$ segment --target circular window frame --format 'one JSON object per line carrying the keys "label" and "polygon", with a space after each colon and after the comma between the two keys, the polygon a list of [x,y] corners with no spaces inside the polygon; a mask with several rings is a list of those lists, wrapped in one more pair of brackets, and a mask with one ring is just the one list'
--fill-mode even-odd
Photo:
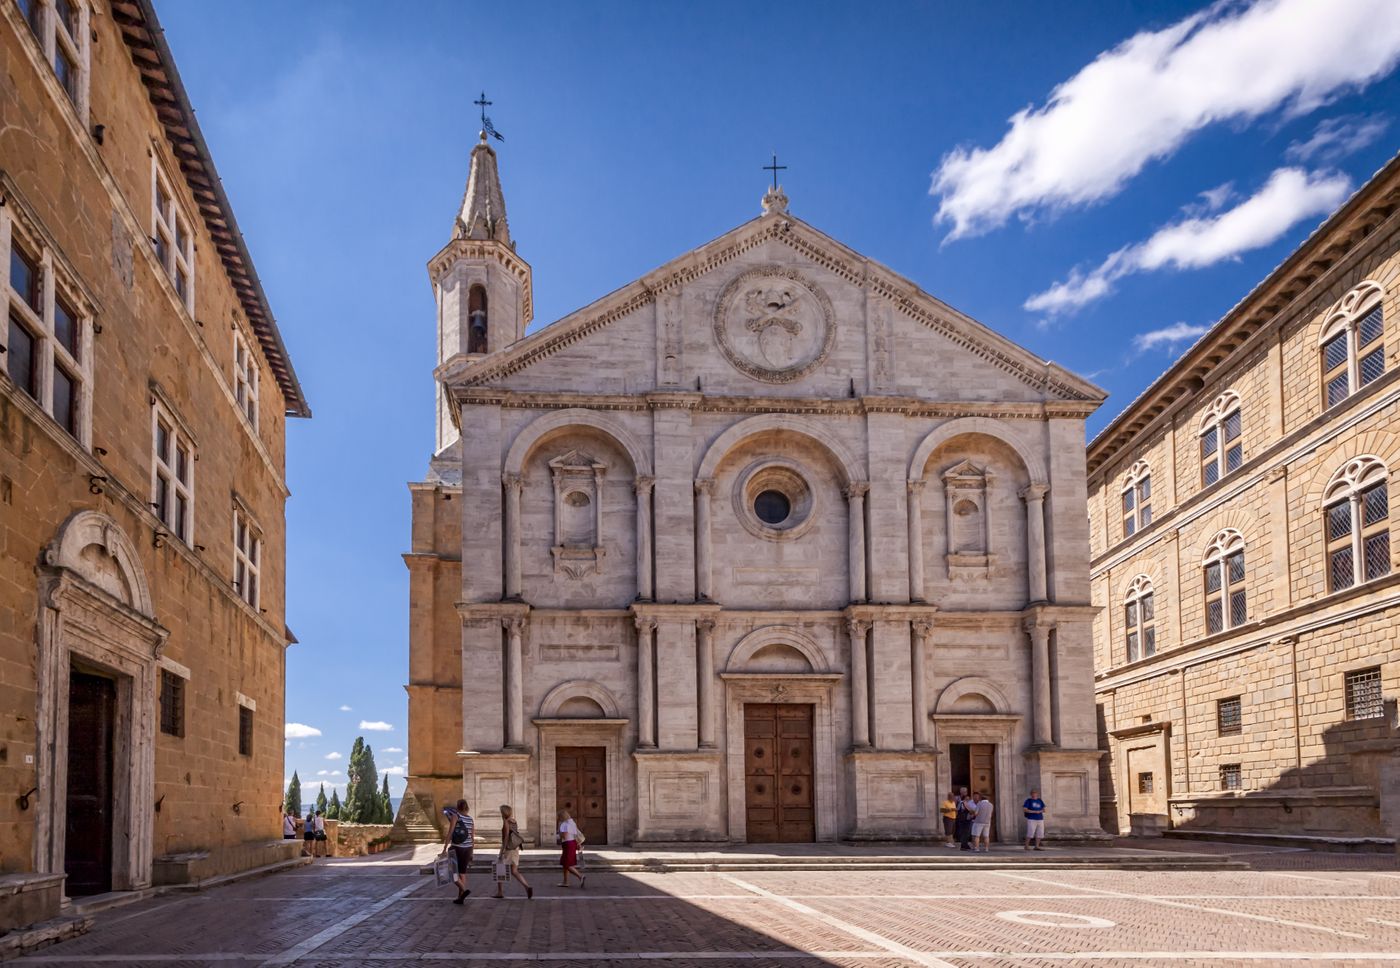
{"label": "circular window frame", "polygon": [[[781,458],[763,458],[748,465],[736,478],[731,494],[736,517],[752,535],[768,540],[783,541],[796,540],[809,531],[816,521],[817,496],[804,468],[796,462]],[[770,490],[777,491],[787,498],[790,508],[788,518],[776,525],[768,524],[758,517],[754,505],[759,494]]]}

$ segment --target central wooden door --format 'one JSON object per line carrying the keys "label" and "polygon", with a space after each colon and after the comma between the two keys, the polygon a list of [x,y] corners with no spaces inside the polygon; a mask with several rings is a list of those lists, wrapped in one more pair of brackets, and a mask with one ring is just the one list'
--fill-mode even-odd
{"label": "central wooden door", "polygon": [[745,709],[745,796],[747,841],[751,843],[813,842],[815,838],[813,787],[813,706],[809,704],[746,704]]}
{"label": "central wooden door", "polygon": [[116,683],[110,679],[73,670],[70,680],[68,724],[68,756],[65,840],[66,893],[70,896],[99,894],[111,891],[113,846],[113,744],[116,704]]}
{"label": "central wooden door", "polygon": [[996,744],[950,744],[950,768],[951,790],[955,793],[965,786],[972,793],[978,793],[991,800],[994,806],[992,829],[992,840],[997,840],[996,831],[999,825],[1001,813],[1015,805],[1001,803],[997,800],[995,763]]}
{"label": "central wooden door", "polygon": [[557,747],[555,752],[557,809],[568,810],[590,845],[606,845],[608,841],[606,769],[606,751],[604,747]]}

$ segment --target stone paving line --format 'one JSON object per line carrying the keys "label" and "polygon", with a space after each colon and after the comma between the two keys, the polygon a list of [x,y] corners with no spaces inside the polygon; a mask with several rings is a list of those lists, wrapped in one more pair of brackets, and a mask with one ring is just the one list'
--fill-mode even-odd
{"label": "stone paving line", "polygon": [[450,905],[450,892],[417,873],[409,858],[395,865],[324,864],[178,897],[162,897],[101,913],[91,934],[15,961],[22,965],[204,965],[234,968],[257,965],[374,966],[529,962],[590,968],[651,962],[712,967],[721,964],[879,968],[1099,965],[1378,964],[1400,962],[1400,874],[1314,856],[1295,859],[1287,871],[1141,872],[1099,870],[826,872],[785,870],[712,873],[594,873],[587,891],[562,892],[545,876],[536,876],[536,899],[489,900],[490,879],[473,877],[474,894],[462,909]]}

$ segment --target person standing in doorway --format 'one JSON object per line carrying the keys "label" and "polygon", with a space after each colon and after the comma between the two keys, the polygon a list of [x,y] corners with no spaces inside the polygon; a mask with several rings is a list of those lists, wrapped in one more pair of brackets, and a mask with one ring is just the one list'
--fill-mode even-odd
{"label": "person standing in doorway", "polygon": [[1031,850],[1034,840],[1034,850],[1039,851],[1043,850],[1042,843],[1044,835],[1044,819],[1046,807],[1044,802],[1040,797],[1038,789],[1032,789],[1029,796],[1023,803],[1023,812],[1027,822],[1025,850]]}
{"label": "person standing in doorway", "polygon": [[556,838],[561,847],[561,863],[563,881],[560,886],[565,888],[569,887],[569,879],[570,873],[578,878],[580,889],[586,888],[586,878],[578,868],[578,850],[585,840],[584,836],[571,816],[568,810],[559,810],[558,815],[559,824]]}
{"label": "person standing in doorway", "polygon": [[975,808],[971,830],[974,849],[981,852],[989,852],[992,818],[994,810],[994,806],[991,800],[976,792],[972,795]]}
{"label": "person standing in doorway", "polygon": [[330,851],[325,826],[324,811],[317,809],[314,820],[314,844],[318,856],[329,857]]}
{"label": "person standing in doorway", "polygon": [[[524,844],[523,836],[519,833],[517,822],[513,816],[513,808],[509,805],[500,805],[502,819],[501,846],[498,856],[498,861],[509,865],[511,876],[525,888],[528,900],[533,898],[533,889],[520,873],[519,866],[520,851]],[[503,898],[504,881],[497,880],[495,898]]]}
{"label": "person standing in doorway", "polygon": [[458,895],[453,903],[461,905],[470,893],[468,886],[468,873],[472,860],[474,841],[474,824],[469,812],[469,805],[465,799],[458,799],[455,808],[444,808],[443,812],[449,822],[449,831],[440,856],[446,855],[450,849],[456,862],[456,873],[454,880],[458,888]]}
{"label": "person standing in doorway", "polygon": [[945,846],[951,848],[955,846],[955,837],[957,810],[957,804],[953,792],[949,790],[940,806],[940,813],[945,842]]}
{"label": "person standing in doorway", "polygon": [[976,810],[975,804],[968,796],[968,791],[966,787],[961,787],[956,799],[955,820],[955,834],[962,851],[972,850],[970,844],[973,818]]}

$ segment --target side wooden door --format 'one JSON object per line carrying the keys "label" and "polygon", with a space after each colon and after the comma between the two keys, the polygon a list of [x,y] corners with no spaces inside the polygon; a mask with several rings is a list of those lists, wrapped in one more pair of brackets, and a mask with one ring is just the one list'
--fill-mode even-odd
{"label": "side wooden door", "polygon": [[745,709],[745,796],[747,840],[752,843],[811,842],[815,840],[813,781],[812,706],[808,704],[746,704]]}

